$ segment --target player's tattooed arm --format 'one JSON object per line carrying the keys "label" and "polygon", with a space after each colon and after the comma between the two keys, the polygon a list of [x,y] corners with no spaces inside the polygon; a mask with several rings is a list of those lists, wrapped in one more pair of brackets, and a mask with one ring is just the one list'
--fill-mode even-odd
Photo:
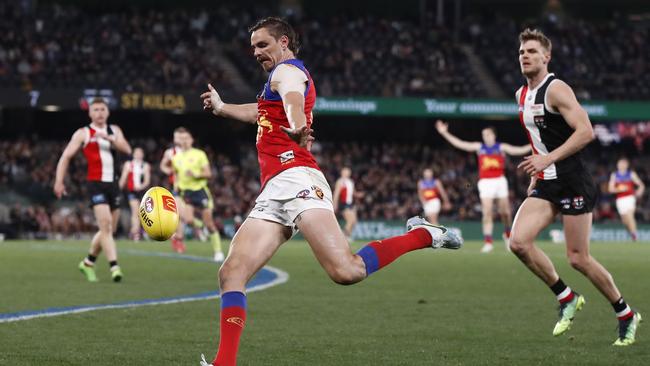
{"label": "player's tattooed arm", "polygon": [[219,116],[253,124],[257,122],[258,112],[256,103],[234,104],[224,103],[215,88],[210,84],[208,84],[208,90],[199,96],[203,102],[203,109],[207,111],[211,111],[215,116]]}

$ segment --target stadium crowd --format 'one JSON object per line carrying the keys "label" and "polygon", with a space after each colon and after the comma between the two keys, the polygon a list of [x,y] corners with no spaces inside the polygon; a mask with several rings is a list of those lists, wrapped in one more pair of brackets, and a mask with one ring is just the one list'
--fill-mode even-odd
{"label": "stadium crowd", "polygon": [[[443,180],[453,206],[450,211],[442,213],[442,220],[481,220],[480,204],[476,190],[477,164],[475,156],[448,148],[419,144],[386,143],[382,144],[318,142],[313,150],[331,185],[338,177],[340,168],[345,165],[351,166],[356,187],[360,193],[356,204],[360,220],[401,220],[421,213],[422,209],[417,197],[416,183],[425,167],[433,168],[435,176]],[[65,146],[65,142],[20,139],[16,141],[0,141],[0,186],[5,193],[0,202],[11,192],[18,201],[10,205],[0,203],[0,226],[16,234],[20,233],[48,237],[57,236],[66,237],[94,231],[94,223],[85,192],[85,160],[79,153],[71,164],[67,183],[68,197],[62,202],[55,201],[51,187],[58,156]],[[209,146],[201,146],[208,154],[215,176],[210,182],[210,188],[215,198],[216,219],[221,221],[245,216],[259,191],[259,185],[256,154],[253,144],[243,144],[239,152],[233,155],[221,153]],[[590,170],[601,187],[601,200],[595,212],[596,221],[618,220],[612,196],[606,192],[607,181],[615,163],[615,154],[606,148],[594,148],[590,153]],[[157,167],[166,145],[163,140],[146,139],[132,141],[132,145],[144,147],[146,159],[153,165],[152,185],[168,186],[166,178]],[[511,159],[507,163],[507,174],[510,184],[510,193],[514,208],[518,207],[524,197],[529,180],[522,172],[515,169],[518,161]],[[643,181],[650,182],[650,157],[644,156],[633,159],[634,167]],[[637,214],[641,222],[650,222],[650,200],[647,196],[639,201]]]}
{"label": "stadium crowd", "polygon": [[[538,19],[523,22],[504,16],[466,15],[459,42],[452,27],[435,25],[431,12],[416,20],[344,15],[320,18],[312,14],[291,17],[304,45],[301,55],[313,74],[321,96],[344,95],[456,97],[485,97],[487,92],[461,48],[467,45],[486,65],[505,95],[511,95],[522,81],[516,62],[516,36],[524,26],[539,25],[553,39],[554,47],[552,70],[573,85],[580,99],[650,99],[650,50],[644,46],[650,32],[648,26],[628,21],[625,16],[616,14],[605,21],[589,21],[557,12],[546,13]],[[116,12],[105,11],[99,12],[73,5],[53,2],[29,2],[32,6],[21,6],[22,2],[0,2],[0,33],[4,34],[0,47],[0,86],[27,89],[49,87],[66,88],[95,87],[142,91],[202,91],[207,81],[226,89],[233,86],[232,74],[226,70],[224,60],[240,71],[249,88],[257,89],[266,76],[250,55],[248,26],[261,16],[277,13],[277,9],[230,2],[208,9],[146,9],[133,7]]]}

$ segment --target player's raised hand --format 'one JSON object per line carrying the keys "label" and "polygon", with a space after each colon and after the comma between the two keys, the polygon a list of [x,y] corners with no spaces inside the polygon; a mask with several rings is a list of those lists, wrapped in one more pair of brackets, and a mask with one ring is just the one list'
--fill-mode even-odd
{"label": "player's raised hand", "polygon": [[299,128],[293,129],[288,128],[281,126],[282,130],[294,141],[300,145],[301,147],[309,149],[311,145],[311,142],[316,139],[310,134],[314,131],[305,125]]}
{"label": "player's raised hand", "polygon": [[208,91],[205,92],[200,96],[203,101],[203,109],[207,111],[211,111],[217,116],[225,104],[218,93],[211,84],[208,84]]}
{"label": "player's raised hand", "polygon": [[550,159],[547,155],[533,154],[525,157],[523,162],[518,165],[518,168],[523,170],[530,176],[534,176],[542,171],[552,163]]}
{"label": "player's raised hand", "polygon": [[55,182],[53,190],[55,195],[58,198],[56,199],[60,199],[62,196],[67,195],[67,192],[65,186],[63,182]]}
{"label": "player's raised hand", "polygon": [[437,120],[435,126],[437,131],[442,134],[448,131],[448,124],[444,122],[441,120]]}

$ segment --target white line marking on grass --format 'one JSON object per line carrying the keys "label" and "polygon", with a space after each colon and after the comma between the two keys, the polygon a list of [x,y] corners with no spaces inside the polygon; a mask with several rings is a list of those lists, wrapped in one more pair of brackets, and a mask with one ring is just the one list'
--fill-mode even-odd
{"label": "white line marking on grass", "polygon": [[[120,302],[112,304],[103,304],[72,306],[68,307],[49,308],[40,310],[25,311],[10,313],[0,313],[0,323],[5,323],[21,321],[39,318],[52,317],[100,310],[119,309],[182,303],[187,302],[209,300],[221,297],[218,291],[208,291],[206,292],[190,295]],[[265,265],[247,285],[247,292],[253,292],[262,290],[288,282],[289,277],[288,273],[277,268],[266,266]],[[214,263],[210,258],[188,255],[178,255],[169,253],[151,252],[141,250],[129,249],[119,251],[135,255],[164,257],[174,259],[186,260],[198,262],[210,262]],[[56,246],[35,245],[31,247],[38,249],[56,250],[59,249],[68,250],[68,248]]]}

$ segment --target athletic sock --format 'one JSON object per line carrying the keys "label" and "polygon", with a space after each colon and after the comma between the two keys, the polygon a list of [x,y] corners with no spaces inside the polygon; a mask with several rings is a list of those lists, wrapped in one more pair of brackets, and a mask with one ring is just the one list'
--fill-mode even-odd
{"label": "athletic sock", "polygon": [[236,366],[236,361],[240,338],[246,321],[246,295],[241,292],[224,292],[221,297],[220,334],[219,346],[217,355],[212,363],[215,366]]}
{"label": "athletic sock", "polygon": [[492,235],[484,235],[484,243],[487,244],[492,245],[493,243],[493,239]]}
{"label": "athletic sock", "polygon": [[117,269],[118,268],[119,268],[117,260],[113,260],[115,261],[110,261],[109,264],[110,270],[113,271]]}
{"label": "athletic sock", "polygon": [[550,287],[550,288],[556,296],[556,297],[561,304],[572,301],[574,297],[574,293],[571,288],[564,284],[564,282],[559,278],[558,281]]}
{"label": "athletic sock", "polygon": [[89,255],[85,258],[84,259],[84,265],[88,267],[93,267],[96,261],[97,257],[90,254],[87,254]]}
{"label": "athletic sock", "polygon": [[504,229],[504,235],[509,239],[511,235],[511,227],[507,226]]}
{"label": "athletic sock", "polygon": [[213,249],[215,253],[223,251],[221,249],[221,239],[220,235],[218,231],[214,232],[215,233],[210,234],[210,239]]}
{"label": "athletic sock", "polygon": [[612,302],[612,306],[615,312],[618,319],[621,320],[626,320],[634,316],[634,312],[631,309],[626,303],[622,297],[620,299],[613,303]]}
{"label": "athletic sock", "polygon": [[432,238],[428,231],[423,228],[418,228],[403,235],[382,240],[369,243],[355,254],[361,257],[365,264],[367,276],[388,265],[401,255],[414,250],[426,248],[431,246]]}

